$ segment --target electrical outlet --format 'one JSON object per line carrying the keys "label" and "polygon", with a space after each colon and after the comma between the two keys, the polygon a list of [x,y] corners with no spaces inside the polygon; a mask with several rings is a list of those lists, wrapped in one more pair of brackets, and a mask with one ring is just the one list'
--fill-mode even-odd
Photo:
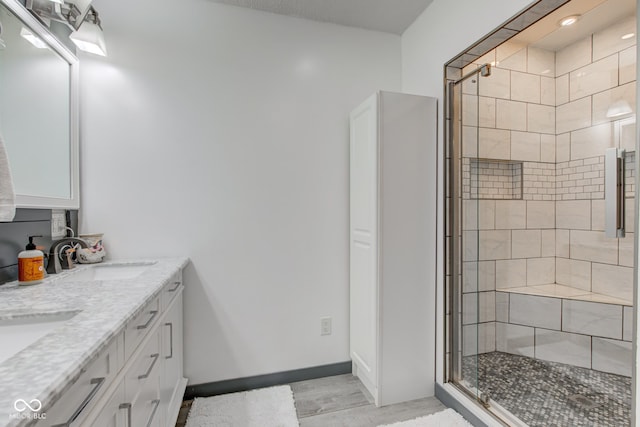
{"label": "electrical outlet", "polygon": [[321,318],[321,335],[331,335],[332,331],[332,321],[331,317],[323,317],[325,318]]}
{"label": "electrical outlet", "polygon": [[51,233],[52,239],[60,239],[65,237],[67,232],[66,227],[66,214],[64,210],[52,210],[51,221]]}

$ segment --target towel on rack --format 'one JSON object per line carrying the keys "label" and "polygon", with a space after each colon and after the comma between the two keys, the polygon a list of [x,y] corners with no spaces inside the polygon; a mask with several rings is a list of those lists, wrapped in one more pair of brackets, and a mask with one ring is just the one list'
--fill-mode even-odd
{"label": "towel on rack", "polygon": [[15,195],[8,157],[6,151],[4,142],[2,137],[0,135],[0,222],[9,222],[13,220],[15,216],[16,207],[15,204]]}

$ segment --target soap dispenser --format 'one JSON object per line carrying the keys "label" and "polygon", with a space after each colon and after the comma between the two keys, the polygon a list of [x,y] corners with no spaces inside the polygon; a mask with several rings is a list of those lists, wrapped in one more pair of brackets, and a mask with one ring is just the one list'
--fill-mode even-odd
{"label": "soap dispenser", "polygon": [[19,279],[19,285],[31,285],[41,283],[44,278],[44,253],[36,249],[36,246],[33,242],[33,238],[42,236],[29,236],[29,242],[26,246],[25,250],[20,252],[18,255]]}

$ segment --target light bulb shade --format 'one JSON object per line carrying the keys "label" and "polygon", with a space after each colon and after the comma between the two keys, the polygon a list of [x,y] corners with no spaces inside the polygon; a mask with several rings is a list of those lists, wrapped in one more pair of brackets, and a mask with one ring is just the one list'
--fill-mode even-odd
{"label": "light bulb shade", "polygon": [[35,35],[29,30],[24,27],[22,27],[20,33],[21,37],[22,37],[28,41],[34,46],[39,49],[43,49],[48,47],[44,41]]}
{"label": "light bulb shade", "polygon": [[106,46],[103,32],[99,26],[89,21],[85,21],[78,30],[73,32],[69,37],[80,50],[102,56],[106,56],[107,54]]}
{"label": "light bulb shade", "polygon": [[624,116],[633,113],[633,111],[629,103],[625,99],[620,99],[611,104],[607,111],[606,116],[608,118],[616,118]]}

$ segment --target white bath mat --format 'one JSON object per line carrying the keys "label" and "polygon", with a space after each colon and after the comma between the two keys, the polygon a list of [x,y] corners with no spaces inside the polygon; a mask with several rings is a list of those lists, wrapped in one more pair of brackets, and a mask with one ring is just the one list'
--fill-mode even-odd
{"label": "white bath mat", "polygon": [[440,412],[433,414],[410,420],[386,425],[381,427],[472,427],[472,425],[465,420],[462,416],[452,409],[447,409]]}
{"label": "white bath mat", "polygon": [[292,391],[288,385],[273,387],[223,395],[206,398],[195,398],[188,416],[186,427],[299,427]]}

